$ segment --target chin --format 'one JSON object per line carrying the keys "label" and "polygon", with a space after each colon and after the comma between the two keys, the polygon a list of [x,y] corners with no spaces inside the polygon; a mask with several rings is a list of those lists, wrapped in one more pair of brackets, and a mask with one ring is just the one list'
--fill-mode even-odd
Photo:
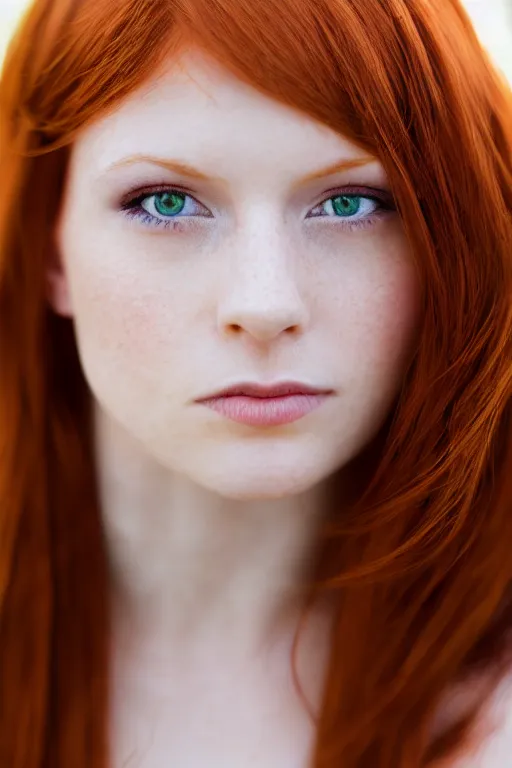
{"label": "chin", "polygon": [[241,501],[275,499],[295,496],[308,491],[326,478],[327,472],[315,471],[313,467],[306,468],[299,466],[289,470],[272,467],[245,467],[237,466],[234,471],[224,468],[217,473],[211,471],[191,479],[199,485],[223,497]]}

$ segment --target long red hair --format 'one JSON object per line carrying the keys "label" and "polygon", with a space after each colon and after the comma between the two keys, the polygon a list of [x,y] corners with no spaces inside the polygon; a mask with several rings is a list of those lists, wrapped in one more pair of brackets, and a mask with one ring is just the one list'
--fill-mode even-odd
{"label": "long red hair", "polygon": [[14,768],[108,768],[109,634],[108,567],[94,477],[88,389],[80,368],[71,321],[53,315],[47,304],[45,276],[72,140],[80,129],[117,105],[184,44],[198,45],[252,87],[322,122],[380,158],[388,173],[422,284],[417,344],[363,493],[350,511],[336,515],[336,497],[318,546],[318,575],[311,595],[330,594],[337,606],[329,671],[320,715],[313,768],[421,768],[435,765],[467,745],[477,708],[433,734],[433,722],[445,694],[476,673],[485,675],[489,695],[510,666],[512,499],[511,346],[512,306],[512,93],[487,57],[459,0],[95,0],[35,0],[24,16],[6,52],[0,90],[0,765]]}

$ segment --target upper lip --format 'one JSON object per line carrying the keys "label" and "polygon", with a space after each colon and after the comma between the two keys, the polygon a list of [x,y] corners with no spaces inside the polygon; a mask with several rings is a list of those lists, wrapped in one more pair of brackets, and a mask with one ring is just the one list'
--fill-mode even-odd
{"label": "upper lip", "polygon": [[266,385],[257,383],[245,382],[233,385],[200,399],[200,400],[241,395],[260,398],[271,397],[277,397],[295,394],[331,394],[333,389],[319,388],[298,382],[289,381]]}

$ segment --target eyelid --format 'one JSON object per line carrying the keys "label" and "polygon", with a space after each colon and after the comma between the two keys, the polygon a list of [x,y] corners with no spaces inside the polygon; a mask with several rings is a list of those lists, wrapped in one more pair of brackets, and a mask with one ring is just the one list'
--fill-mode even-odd
{"label": "eyelid", "polygon": [[[390,191],[380,188],[371,187],[367,185],[363,186],[349,183],[326,190],[319,196],[315,206],[320,204],[330,198],[339,195],[359,195],[362,197],[373,198],[378,200],[389,208],[395,208],[395,200],[393,195]],[[137,189],[125,194],[119,202],[120,207],[124,208],[146,197],[149,197],[164,191],[177,191],[192,198],[197,204],[207,208],[205,204],[199,200],[191,190],[179,184],[168,183],[150,185]]]}
{"label": "eyelid", "polygon": [[[133,197],[134,192],[123,198],[124,202],[118,209],[124,212],[124,215],[134,220],[140,220],[144,222],[147,229],[157,230],[162,229],[174,232],[185,232],[196,225],[197,214],[164,218],[161,219],[142,208],[142,203],[145,199],[153,197],[162,192],[177,192],[193,201],[199,206],[208,211],[207,219],[216,217],[190,192],[180,186],[165,184],[144,189]],[[362,230],[374,224],[386,214],[397,212],[397,208],[393,195],[386,190],[366,187],[344,186],[325,191],[323,195],[317,203],[311,206],[310,212],[339,196],[354,196],[363,198],[379,204],[380,208],[368,216],[360,219],[344,221],[340,219],[332,223],[347,231]]]}
{"label": "eyelid", "polygon": [[390,207],[395,206],[395,199],[390,191],[380,188],[374,188],[366,185],[364,186],[352,184],[345,184],[328,190],[321,195],[320,203],[327,198],[346,195],[357,195],[363,197],[376,199]]}
{"label": "eyelid", "polygon": [[147,197],[158,194],[162,192],[175,191],[191,197],[200,205],[206,207],[204,203],[197,199],[196,195],[188,189],[178,184],[161,184],[151,185],[130,191],[124,195],[119,202],[120,207],[126,207],[130,204]]}

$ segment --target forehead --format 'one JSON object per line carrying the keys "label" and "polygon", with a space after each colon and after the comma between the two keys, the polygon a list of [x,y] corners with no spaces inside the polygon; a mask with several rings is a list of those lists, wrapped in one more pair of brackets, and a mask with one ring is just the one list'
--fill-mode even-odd
{"label": "forehead", "polygon": [[94,156],[86,159],[100,165],[115,162],[128,154],[152,154],[164,156],[170,152],[186,155],[193,153],[195,162],[218,166],[237,157],[252,158],[259,163],[264,156],[270,162],[284,163],[288,155],[296,163],[298,154],[328,163],[342,156],[348,159],[361,157],[361,149],[345,138],[310,117],[259,92],[236,77],[200,51],[187,50],[177,59],[169,60],[160,72],[127,97],[110,113],[88,127],[77,141],[78,150]]}

